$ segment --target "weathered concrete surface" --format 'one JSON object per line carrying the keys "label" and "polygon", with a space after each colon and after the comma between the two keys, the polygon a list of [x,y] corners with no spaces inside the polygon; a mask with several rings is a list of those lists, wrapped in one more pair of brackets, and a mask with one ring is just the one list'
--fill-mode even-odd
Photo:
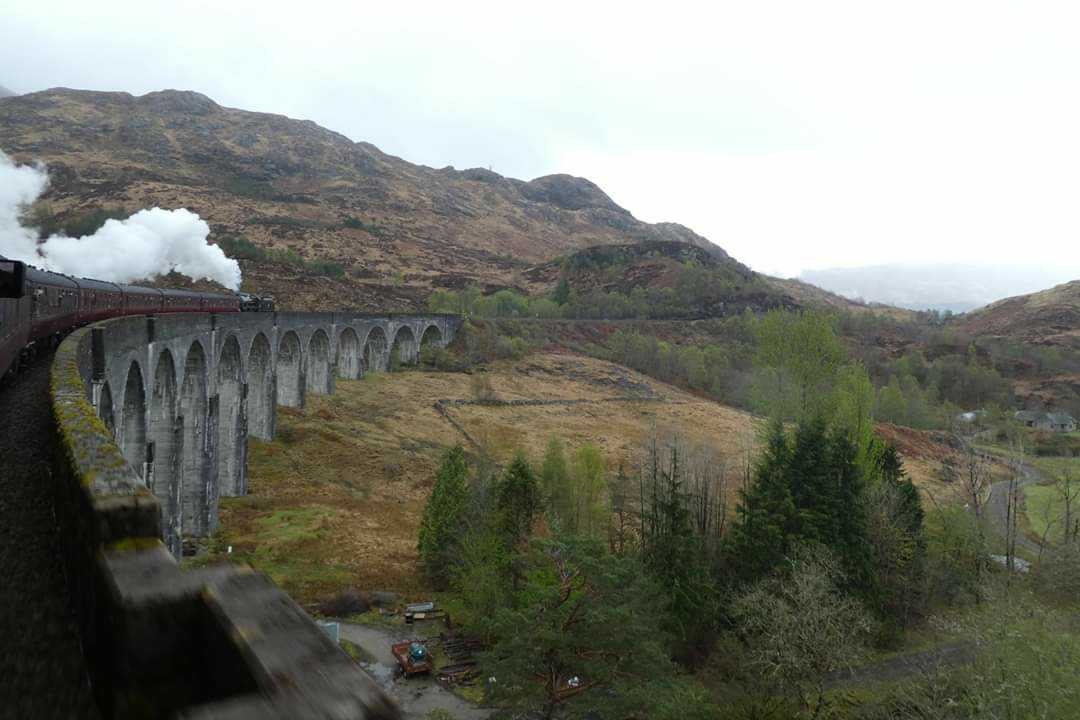
{"label": "weathered concrete surface", "polygon": [[[460,320],[449,316],[374,317],[339,314],[251,314],[122,318],[75,331],[60,346],[51,368],[51,404],[58,437],[52,476],[69,585],[94,694],[104,715],[112,717],[179,716],[195,718],[397,718],[397,708],[266,576],[233,566],[183,573],[174,559],[184,535],[209,533],[217,522],[217,497],[247,490],[244,466],[247,435],[272,438],[274,410],[281,390],[281,339],[295,339],[291,392],[302,402],[306,390],[331,392],[343,355],[357,373],[388,368],[394,350],[402,362],[416,362],[422,337],[443,345],[451,339]],[[343,353],[340,338],[347,329],[357,337],[346,340]]]}

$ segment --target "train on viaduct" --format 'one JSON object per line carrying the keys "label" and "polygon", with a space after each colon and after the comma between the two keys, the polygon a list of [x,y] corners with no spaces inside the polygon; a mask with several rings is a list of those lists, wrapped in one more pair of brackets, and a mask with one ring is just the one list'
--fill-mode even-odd
{"label": "train on viaduct", "polygon": [[276,312],[236,295],[141,288],[44,273],[0,257],[0,372],[13,369],[35,352],[49,363],[48,401],[54,423],[50,436],[33,439],[51,448],[51,491],[67,590],[90,683],[102,718],[177,717],[193,720],[264,718],[354,718],[358,720],[395,720],[401,713],[382,691],[270,578],[245,566],[180,567],[185,539],[207,537],[216,528],[219,497],[247,493],[246,454],[248,438],[274,439],[276,406],[302,407],[309,394],[333,394],[336,381],[417,363],[425,346],[446,346],[461,327],[459,315]]}

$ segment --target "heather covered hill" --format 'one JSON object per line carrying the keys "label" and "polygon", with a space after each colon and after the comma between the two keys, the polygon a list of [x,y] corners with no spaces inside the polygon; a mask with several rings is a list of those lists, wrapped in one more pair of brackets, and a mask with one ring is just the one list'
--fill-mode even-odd
{"label": "heather covered hill", "polygon": [[587,248],[530,268],[521,274],[522,287],[531,295],[552,293],[561,279],[588,305],[588,296],[601,293],[628,298],[625,308],[599,307],[601,314],[594,314],[598,307],[584,308],[581,317],[617,317],[692,318],[728,316],[748,310],[759,312],[774,308],[811,308],[828,312],[862,314],[871,313],[903,321],[914,320],[914,312],[877,304],[870,305],[850,300],[797,280],[780,279],[755,272],[713,244],[706,247],[675,241],[653,241],[621,245],[609,245]]}
{"label": "heather covered hill", "polygon": [[1004,299],[962,316],[957,323],[962,330],[977,336],[1010,337],[1037,344],[1070,348],[1080,348],[1080,279],[1034,293]]}
{"label": "heather covered hill", "polygon": [[339,305],[343,296],[358,306],[417,306],[433,287],[459,287],[471,281],[489,287],[512,285],[519,270],[589,246],[667,239],[712,248],[712,244],[679,224],[644,224],[588,180],[567,175],[551,175],[526,182],[481,169],[430,168],[390,156],[367,142],[357,142],[308,121],[227,108],[198,93],[168,90],[136,97],[126,93],[55,89],[5,98],[0,103],[0,149],[21,162],[43,161],[49,168],[52,188],[31,212],[31,221],[46,230],[80,227],[87,217],[131,212],[152,205],[189,208],[209,220],[213,238],[244,263],[245,289],[275,292],[291,306],[310,309]]}

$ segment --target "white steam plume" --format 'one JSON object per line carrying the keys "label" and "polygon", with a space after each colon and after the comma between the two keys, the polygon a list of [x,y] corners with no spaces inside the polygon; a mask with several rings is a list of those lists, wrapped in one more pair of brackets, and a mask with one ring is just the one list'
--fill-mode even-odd
{"label": "white steam plume", "polygon": [[139,211],[122,221],[109,219],[95,234],[76,238],[55,234],[39,244],[36,231],[20,224],[20,211],[43,193],[48,184],[48,176],[42,166],[16,165],[0,150],[0,255],[19,260],[56,272],[116,282],[128,282],[156,277],[174,270],[194,279],[211,279],[232,290],[239,290],[241,274],[238,262],[227,257],[219,246],[208,244],[209,225],[196,214],[185,209],[167,210],[155,208]]}

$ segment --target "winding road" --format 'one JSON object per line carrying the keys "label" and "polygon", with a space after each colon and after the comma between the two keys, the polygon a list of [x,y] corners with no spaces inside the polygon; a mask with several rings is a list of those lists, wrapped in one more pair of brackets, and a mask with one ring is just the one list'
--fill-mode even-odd
{"label": "winding road", "polygon": [[[1003,539],[1007,537],[1009,480],[993,484],[990,488],[986,506],[987,516]],[[1027,464],[1022,464],[1021,469],[1021,477],[1018,483],[1019,488],[1041,482],[1044,478],[1039,471]],[[1018,532],[1016,543],[1017,549],[1037,557],[1041,551],[1040,545],[1022,532]]]}

